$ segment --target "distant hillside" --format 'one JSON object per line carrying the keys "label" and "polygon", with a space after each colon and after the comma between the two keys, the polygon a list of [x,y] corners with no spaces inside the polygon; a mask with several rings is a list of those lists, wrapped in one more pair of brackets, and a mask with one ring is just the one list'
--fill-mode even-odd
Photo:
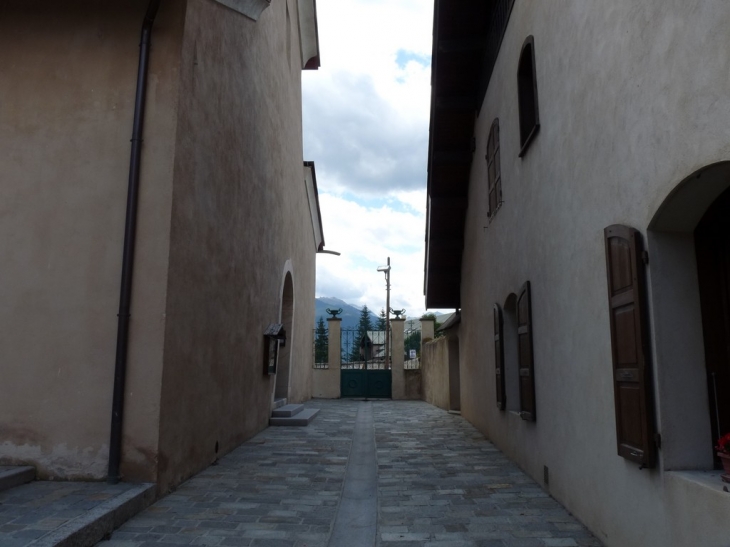
{"label": "distant hillside", "polygon": [[[330,315],[326,313],[326,308],[335,309],[343,308],[343,313],[337,316],[342,318],[341,329],[357,328],[361,308],[349,304],[337,298],[331,297],[315,298],[315,322],[321,317],[326,320]],[[371,318],[373,322],[377,321],[377,315],[371,311]]]}

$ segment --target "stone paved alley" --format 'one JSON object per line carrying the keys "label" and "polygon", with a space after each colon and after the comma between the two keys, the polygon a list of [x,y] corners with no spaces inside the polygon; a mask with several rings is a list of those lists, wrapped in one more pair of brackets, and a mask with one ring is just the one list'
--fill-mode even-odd
{"label": "stone paved alley", "polygon": [[[450,414],[423,402],[315,400],[306,405],[322,409],[318,417],[306,428],[270,427],[119,528],[109,541],[100,542],[97,547],[127,547],[184,545],[350,547],[374,540],[380,547],[534,547],[601,546],[599,541],[460,416]],[[375,439],[373,455],[367,445],[356,444],[358,455],[349,457],[355,432],[358,440],[374,434]],[[367,481],[377,481],[377,496],[367,496]],[[346,482],[365,494],[350,496]]]}

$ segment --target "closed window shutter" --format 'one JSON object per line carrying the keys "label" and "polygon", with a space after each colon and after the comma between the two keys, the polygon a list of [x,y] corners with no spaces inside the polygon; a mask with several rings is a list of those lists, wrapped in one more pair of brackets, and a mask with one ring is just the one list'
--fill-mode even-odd
{"label": "closed window shutter", "polygon": [[645,287],[643,263],[641,259],[642,245],[640,233],[635,229],[620,225],[613,225],[604,229],[606,251],[615,408],[618,454],[645,467],[655,466],[654,428],[649,360],[647,325],[645,307]]}
{"label": "closed window shutter", "polygon": [[520,402],[520,416],[527,421],[536,421],[536,406],[534,372],[534,362],[532,332],[531,299],[530,282],[528,281],[522,286],[517,302],[518,344]]}
{"label": "closed window shutter", "polygon": [[495,304],[494,309],[494,340],[495,362],[496,390],[496,396],[497,406],[500,410],[504,410],[506,405],[505,388],[504,354],[503,339],[503,316],[502,311],[499,305]]}
{"label": "closed window shutter", "polygon": [[488,216],[491,217],[496,211],[502,201],[500,158],[499,152],[500,148],[499,139],[499,120],[495,119],[490,130],[488,140],[486,157],[488,170]]}
{"label": "closed window shutter", "polygon": [[495,166],[495,191],[497,198],[497,206],[500,207],[503,201],[502,196],[501,171],[500,156],[500,139],[499,120],[495,119],[493,126],[495,146],[494,162]]}

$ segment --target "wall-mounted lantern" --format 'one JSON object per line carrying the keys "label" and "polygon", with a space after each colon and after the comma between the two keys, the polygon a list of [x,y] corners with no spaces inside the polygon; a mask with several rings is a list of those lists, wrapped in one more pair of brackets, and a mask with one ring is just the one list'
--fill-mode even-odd
{"label": "wall-mounted lantern", "polygon": [[264,358],[263,367],[264,375],[271,375],[276,374],[279,345],[284,346],[286,342],[286,333],[282,324],[270,324],[264,332]]}

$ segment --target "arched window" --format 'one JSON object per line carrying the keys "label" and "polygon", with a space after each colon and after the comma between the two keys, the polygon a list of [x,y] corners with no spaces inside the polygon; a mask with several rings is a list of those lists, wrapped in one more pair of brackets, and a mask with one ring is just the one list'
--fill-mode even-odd
{"label": "arched window", "polygon": [[488,169],[488,217],[492,218],[502,203],[502,190],[501,179],[500,156],[499,129],[499,120],[497,117],[494,121],[491,127],[488,139],[486,157]]}
{"label": "arched window", "polygon": [[640,265],[647,258],[651,274],[647,279],[650,288],[647,295],[651,303],[651,352],[655,365],[651,370],[651,385],[658,395],[654,403],[660,424],[672,424],[670,435],[664,430],[665,439],[650,439],[657,444],[661,441],[661,466],[663,470],[711,470],[720,464],[715,458],[718,437],[730,430],[730,406],[727,395],[730,388],[730,290],[730,188],[730,162],[724,161],[700,167],[677,184],[658,207],[646,231],[648,254],[640,258]]}
{"label": "arched window", "polygon": [[529,145],[540,128],[536,79],[534,43],[534,36],[528,36],[523,45],[518,66],[518,94],[520,129],[520,150],[519,157],[523,157]]}

